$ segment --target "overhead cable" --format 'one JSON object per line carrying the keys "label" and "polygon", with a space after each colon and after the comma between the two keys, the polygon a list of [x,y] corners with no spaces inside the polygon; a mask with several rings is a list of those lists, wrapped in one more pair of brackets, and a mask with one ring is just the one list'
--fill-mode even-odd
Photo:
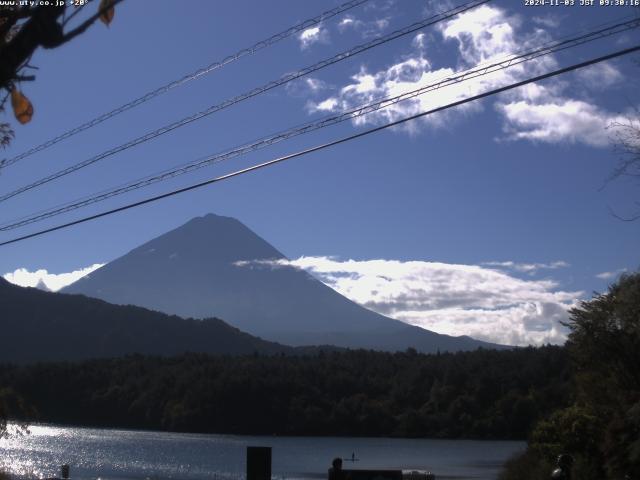
{"label": "overhead cable", "polygon": [[436,108],[400,119],[396,121],[303,150],[283,156],[249,167],[223,175],[192,185],[106,211],[42,230],[6,241],[0,242],[0,246],[4,246],[46,234],[117,213],[148,204],[183,193],[197,189],[289,160],[300,157],[378,132],[423,117],[513,89],[583,68],[602,62],[640,51],[640,44],[633,47],[621,50],[583,62],[566,67],[486,92]]}
{"label": "overhead cable", "polygon": [[19,219],[12,222],[0,225],[0,232],[13,229],[48,218],[134,190],[205,167],[218,162],[239,156],[299,135],[365,115],[443,87],[510,67],[536,58],[579,45],[640,26],[640,20],[633,20],[571,39],[521,54],[511,56],[500,62],[482,65],[454,76],[449,76],[431,84],[393,97],[380,99],[372,103],[354,108],[336,115],[322,118],[260,139],[224,152],[209,156],[176,168],[164,171],[94,195]]}
{"label": "overhead cable", "polygon": [[18,195],[84,168],[111,156],[148,141],[236,104],[254,97],[309,74],[406,35],[453,17],[461,13],[489,2],[490,0],[475,0],[412,24],[386,35],[378,37],[369,42],[357,46],[351,49],[285,76],[215,105],[134,139],[74,165],[70,166],[10,192],[0,195],[0,203]]}
{"label": "overhead cable", "polygon": [[245,56],[253,54],[265,48],[273,45],[297,33],[301,32],[335,16],[354,8],[371,0],[352,0],[345,3],[269,37],[211,64],[189,73],[179,79],[172,81],[114,109],[65,132],[14,157],[0,161],[0,169],[7,167],[18,162],[23,159],[48,148],[81,132],[99,124],[122,113],[138,106],[175,88],[190,82],[229,64]]}
{"label": "overhead cable", "polygon": [[93,195],[24,217],[0,225],[0,231],[8,231],[37,222],[160,182],[233,158],[241,156],[288,139],[378,111],[438,89],[476,78],[548,55],[640,27],[640,19],[634,19],[571,38],[522,53],[513,54],[498,62],[486,62],[475,67],[457,74],[444,77],[428,85],[391,97],[385,98],[316,120],[276,133],[225,151],[204,157],[181,166],[166,170]]}

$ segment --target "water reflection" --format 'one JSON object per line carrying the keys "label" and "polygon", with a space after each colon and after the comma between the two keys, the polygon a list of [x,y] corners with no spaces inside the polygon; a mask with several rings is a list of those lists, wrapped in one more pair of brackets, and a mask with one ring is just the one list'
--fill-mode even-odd
{"label": "water reflection", "polygon": [[285,437],[265,437],[183,434],[119,430],[108,430],[36,425],[30,428],[32,434],[0,440],[0,467],[16,476],[41,478],[59,475],[59,465],[70,464],[72,479],[95,479],[114,480],[123,479],[240,480],[244,478],[246,445],[272,446],[274,479],[301,480],[324,478],[331,459],[337,456],[351,456],[353,451],[361,459],[357,468],[398,468],[431,470],[440,478],[462,478],[491,479],[496,477],[500,467],[508,457],[525,448],[523,442],[493,442],[417,439]]}

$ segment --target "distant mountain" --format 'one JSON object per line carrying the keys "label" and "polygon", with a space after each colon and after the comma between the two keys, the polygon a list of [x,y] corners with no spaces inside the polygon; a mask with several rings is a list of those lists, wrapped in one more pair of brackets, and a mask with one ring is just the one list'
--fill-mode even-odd
{"label": "distant mountain", "polygon": [[471,350],[479,347],[494,348],[499,346],[478,341],[466,336],[458,337],[442,335],[388,318],[357,305],[305,272],[291,267],[280,268],[239,266],[240,261],[285,259],[284,255],[237,220],[232,218],[210,214],[193,219],[182,226],[146,243],[88,275],[62,291],[66,293],[79,293],[117,304],[132,304],[186,317],[203,318],[216,316],[249,333],[271,340],[292,345],[329,344],[344,347],[359,347],[395,351],[412,347],[424,352]]}
{"label": "distant mountain", "polygon": [[22,363],[40,361],[75,360],[118,356],[134,353],[168,356],[189,352],[218,354],[291,353],[292,348],[265,341],[242,332],[218,319],[188,320],[138,307],[112,305],[103,301],[79,295],[67,295],[45,292],[35,288],[16,287],[0,277],[0,336],[2,343],[0,350],[0,362]]}

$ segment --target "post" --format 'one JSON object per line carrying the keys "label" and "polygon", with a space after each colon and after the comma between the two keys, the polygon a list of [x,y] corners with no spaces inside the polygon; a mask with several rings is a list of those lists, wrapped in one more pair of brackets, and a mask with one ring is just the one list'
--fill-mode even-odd
{"label": "post", "polygon": [[247,457],[246,480],[271,480],[271,447],[263,447],[247,446]]}
{"label": "post", "polygon": [[66,480],[69,479],[70,472],[70,468],[68,464],[66,464],[61,466],[61,478]]}

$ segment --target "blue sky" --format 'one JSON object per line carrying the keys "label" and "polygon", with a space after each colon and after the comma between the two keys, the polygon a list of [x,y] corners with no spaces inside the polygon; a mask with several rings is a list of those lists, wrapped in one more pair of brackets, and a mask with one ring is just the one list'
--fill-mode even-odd
{"label": "blue sky", "polygon": [[[630,216],[640,195],[638,184],[628,179],[605,182],[620,159],[610,146],[608,124],[623,120],[640,102],[637,92],[638,56],[624,58],[493,97],[194,192],[94,222],[1,248],[0,274],[25,285],[42,276],[54,288],[66,274],[115,259],[136,246],[199,215],[211,212],[238,218],[290,258],[294,266],[307,269],[354,300],[396,318],[439,331],[516,344],[562,342],[564,331],[558,323],[574,303],[604,289],[621,271],[638,269],[640,222],[622,222],[610,212]],[[394,41],[235,106],[0,204],[2,223],[187,162],[325,115],[418,87],[491,59],[588,29],[633,13],[632,7],[571,6],[526,7],[519,2],[496,0],[448,21]],[[335,1],[136,1],[119,4],[112,26],[97,25],[77,40],[54,51],[38,51],[31,63],[38,66],[37,81],[20,86],[36,107],[32,123],[16,127],[16,141],[1,155],[9,157],[172,80],[339,4]],[[242,59],[5,169],[0,177],[0,192],[5,193],[178,119],[457,4],[411,0],[371,0],[365,4],[265,50]],[[388,110],[297,138],[221,164],[22,229],[0,233],[0,241],[225,173],[556,68],[640,43],[635,30],[423,96]]]}

